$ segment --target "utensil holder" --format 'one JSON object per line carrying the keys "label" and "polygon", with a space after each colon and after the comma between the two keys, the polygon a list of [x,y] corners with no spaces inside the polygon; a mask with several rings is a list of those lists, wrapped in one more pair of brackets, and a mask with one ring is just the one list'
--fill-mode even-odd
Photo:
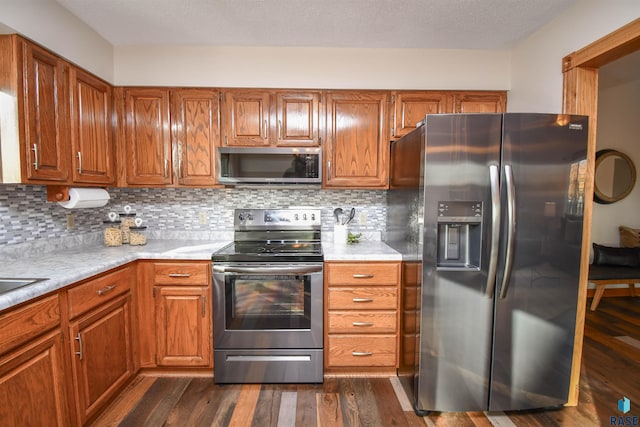
{"label": "utensil holder", "polygon": [[335,225],[334,226],[334,231],[333,238],[334,244],[345,245],[347,244],[348,228],[346,225],[337,224]]}

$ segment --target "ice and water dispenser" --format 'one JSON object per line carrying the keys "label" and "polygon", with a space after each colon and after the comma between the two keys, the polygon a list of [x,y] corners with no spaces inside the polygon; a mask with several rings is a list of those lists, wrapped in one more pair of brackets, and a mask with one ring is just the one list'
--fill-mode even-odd
{"label": "ice and water dispenser", "polygon": [[481,229],[483,212],[482,202],[474,201],[439,201],[438,205],[437,222],[438,230],[437,267],[444,269],[478,270],[480,266],[480,257],[482,245],[482,236]]}

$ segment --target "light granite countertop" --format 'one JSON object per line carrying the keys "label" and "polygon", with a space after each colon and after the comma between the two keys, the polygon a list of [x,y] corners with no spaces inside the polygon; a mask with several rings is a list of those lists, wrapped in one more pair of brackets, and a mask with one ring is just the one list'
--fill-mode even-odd
{"label": "light granite countertop", "polygon": [[[229,240],[180,240],[176,239],[160,240],[150,240],[143,246],[132,246],[106,247],[100,244],[83,245],[67,249],[60,249],[46,253],[14,260],[0,260],[0,276],[10,278],[40,278],[47,279],[0,294],[0,311],[60,289],[72,284],[133,261],[141,259],[174,260],[210,260],[212,253],[229,243]],[[365,241],[351,245],[337,245],[330,241],[322,241],[325,261],[351,260],[356,261],[385,261],[402,260],[402,255],[381,241]]]}
{"label": "light granite countertop", "polygon": [[323,241],[322,244],[325,261],[402,261],[402,254],[395,250],[382,241],[363,241],[349,245],[345,244],[336,244],[330,241]]}

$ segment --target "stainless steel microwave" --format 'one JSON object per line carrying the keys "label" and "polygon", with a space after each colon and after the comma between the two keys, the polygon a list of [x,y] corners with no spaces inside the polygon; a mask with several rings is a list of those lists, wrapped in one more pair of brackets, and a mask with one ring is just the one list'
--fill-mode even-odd
{"label": "stainless steel microwave", "polygon": [[322,184],[322,151],[320,147],[300,148],[234,148],[222,147],[218,149],[219,173],[219,182],[223,184]]}

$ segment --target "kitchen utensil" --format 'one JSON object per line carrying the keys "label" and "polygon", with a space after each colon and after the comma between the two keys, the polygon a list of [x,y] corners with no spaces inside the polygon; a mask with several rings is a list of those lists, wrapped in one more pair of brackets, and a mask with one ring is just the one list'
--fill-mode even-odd
{"label": "kitchen utensil", "polygon": [[343,209],[338,207],[339,208],[334,209],[334,217],[336,218],[336,222],[339,224],[341,223],[341,219],[340,218],[343,213]]}
{"label": "kitchen utensil", "polygon": [[355,216],[355,208],[352,207],[349,214],[348,218],[344,223],[344,225],[346,225],[350,223],[353,219]]}

